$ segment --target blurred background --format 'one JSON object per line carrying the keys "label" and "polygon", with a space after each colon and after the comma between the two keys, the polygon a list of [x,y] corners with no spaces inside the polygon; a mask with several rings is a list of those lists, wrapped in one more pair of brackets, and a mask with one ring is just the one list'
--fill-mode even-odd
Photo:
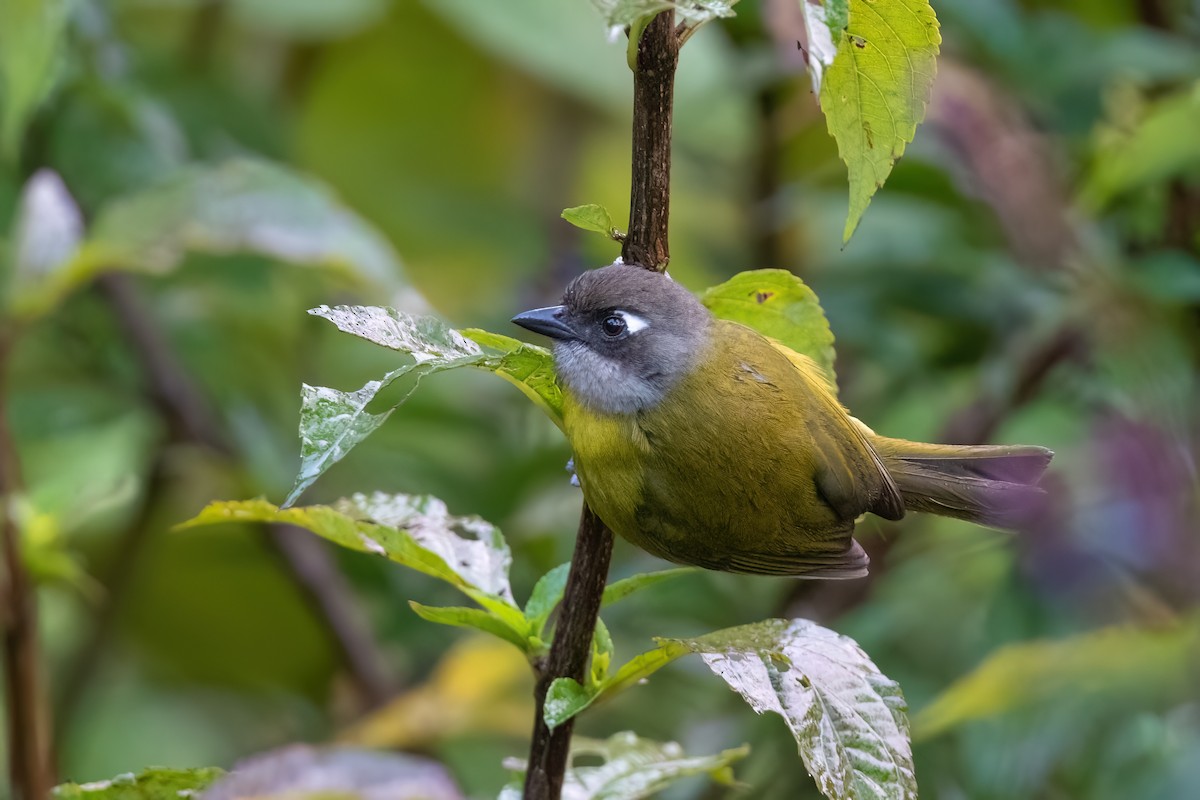
{"label": "blurred background", "polygon": [[[21,534],[35,580],[60,779],[94,780],[152,765],[220,765],[287,742],[344,739],[436,756],[471,797],[492,797],[507,777],[500,759],[526,753],[532,683],[517,651],[419,620],[406,603],[456,604],[450,589],[388,563],[250,526],[171,531],[212,499],[283,498],[297,468],[300,383],[354,389],[395,367],[395,357],[304,313],[318,303],[359,302],[435,312],[453,324],[509,332],[513,312],[553,301],[571,276],[615,258],[617,245],[560,221],[562,207],[601,202],[622,225],[628,208],[631,75],[599,16],[585,0],[290,0],[80,0],[60,5],[4,0],[0,29],[4,70],[0,231],[16,240],[22,187],[42,168],[56,172],[105,250],[24,323],[7,360],[6,409],[25,483]],[[735,18],[707,26],[684,48],[677,80],[670,272],[696,290],[748,268],[786,267],[817,290],[836,335],[842,401],[881,434],[930,441],[1040,443],[1058,452],[1045,484],[1054,501],[1033,529],[1010,536],[943,519],[865,520],[857,534],[874,557],[870,580],[831,584],[703,573],[658,586],[605,613],[621,661],[651,646],[652,635],[685,636],[774,616],[806,616],[854,637],[908,696],[922,795],[935,798],[1186,798],[1200,785],[1200,510],[1196,468],[1200,311],[1200,14],[1190,0],[935,0],[945,42],[927,120],[845,249],[846,177],[805,76],[797,0],[744,0]],[[513,582],[521,600],[541,573],[569,559],[581,499],[562,469],[570,453],[554,427],[512,387],[490,375],[451,373],[428,379],[384,427],[305,494],[310,504],[361,491],[430,493],[500,525],[514,549]],[[698,662],[681,661],[582,719],[578,731],[601,737],[626,728],[703,754],[749,742],[754,752],[737,768],[748,798],[818,797],[779,718],[758,718]],[[254,217],[277,201],[313,235],[255,235]],[[618,541],[613,577],[666,566]],[[675,799],[726,796],[698,779],[670,790]],[[52,35],[17,37],[23,4]]]}

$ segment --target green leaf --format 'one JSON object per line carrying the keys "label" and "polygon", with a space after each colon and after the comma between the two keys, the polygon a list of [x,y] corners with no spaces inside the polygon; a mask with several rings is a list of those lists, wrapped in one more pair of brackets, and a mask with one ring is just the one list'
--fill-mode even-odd
{"label": "green leaf", "polygon": [[525,343],[511,337],[477,329],[463,329],[462,335],[483,346],[502,354],[499,359],[493,359],[476,366],[491,370],[517,387],[543,411],[558,427],[562,428],[562,391],[557,381],[551,352],[545,348]]}
{"label": "green leaf", "polygon": [[103,270],[114,269],[161,274],[177,268],[189,251],[217,254],[254,253],[292,264],[338,269],[359,275],[384,286],[394,284],[402,272],[394,251],[378,233],[341,204],[323,184],[283,167],[260,160],[240,158],[215,166],[192,166],[182,169],[159,184],[109,202],[101,208],[90,232],[68,263],[57,265],[37,293],[22,298],[18,313],[33,317],[50,309],[63,294]]}
{"label": "green leaf", "polygon": [[706,291],[700,301],[717,317],[747,325],[765,336],[777,340],[795,352],[813,359],[826,375],[832,388],[836,392],[834,338],[816,294],[796,276],[784,270],[764,269],[739,273],[729,280]]}
{"label": "green leaf", "polygon": [[63,36],[70,11],[69,0],[4,0],[0,5],[0,160],[15,162],[24,132],[34,113],[53,89],[61,61]]}
{"label": "green leaf", "polygon": [[928,0],[849,0],[848,24],[843,30],[834,32],[835,56],[825,71],[820,87],[820,98],[829,131],[837,142],[839,154],[848,167],[850,188],[849,212],[843,235],[843,243],[850,239],[877,188],[881,187],[925,115],[941,40],[937,18]]}
{"label": "green leaf", "polygon": [[560,677],[555,679],[548,689],[543,709],[543,717],[548,728],[552,730],[575,716],[590,705],[598,694],[596,688],[588,688],[571,678]]}
{"label": "green leaf", "polygon": [[[604,762],[597,766],[577,766],[568,768],[564,777],[563,796],[576,800],[639,800],[665,788],[675,781],[689,776],[706,774],[719,783],[732,784],[731,765],[749,753],[748,746],[723,751],[711,756],[687,757],[680,746],[674,742],[662,743],[641,739],[631,732],[622,732],[602,741],[577,737],[572,741],[569,765],[581,756],[599,757]],[[506,785],[498,800],[521,800],[521,780]],[[512,769],[523,772],[526,768],[524,762],[515,759],[506,762]]]}
{"label": "green leaf", "polygon": [[747,701],[757,713],[773,712],[783,717],[797,742],[800,755],[821,792],[833,800],[906,800],[917,797],[905,702],[897,684],[882,674],[853,640],[806,620],[772,620],[728,629],[697,638],[659,641],[680,645],[701,656],[707,666]]}
{"label": "green leaf", "polygon": [[371,495],[357,494],[342,500],[334,507],[321,505],[298,508],[280,508],[264,500],[214,502],[178,528],[234,522],[273,522],[299,526],[348,549],[379,555],[453,585],[495,613],[502,614],[506,623],[523,629],[525,620],[513,601],[508,575],[512,555],[498,529],[480,518],[451,516],[443,502],[434,497],[377,493]]}
{"label": "green leaf", "polygon": [[1200,624],[1194,619],[1186,623],[1159,629],[1112,627],[1057,641],[1034,641],[1006,646],[994,652],[973,671],[953,684],[913,718],[914,739],[929,739],[964,723],[1030,707],[1040,707],[1062,697],[1111,693],[1127,697],[1147,693],[1172,699],[1184,697],[1195,685],[1195,659],[1200,650]]}
{"label": "green leaf", "polygon": [[215,767],[184,769],[151,767],[136,775],[126,774],[109,780],[92,782],[84,784],[66,783],[54,788],[50,796],[55,800],[176,800],[197,795],[225,772]]}
{"label": "green leaf", "polygon": [[597,617],[596,624],[592,636],[590,665],[587,680],[589,686],[601,686],[608,676],[608,672],[614,652],[614,645],[609,630],[601,618]]}
{"label": "green leaf", "polygon": [[562,422],[562,393],[555,379],[551,354],[546,350],[502,335],[476,329],[456,331],[437,318],[410,315],[390,308],[365,306],[321,306],[308,312],[332,322],[341,330],[378,345],[411,355],[416,363],[399,368],[353,392],[304,385],[300,418],[301,468],[283,507],[291,506],[314,481],[374,431],[415,391],[416,384],[390,407],[376,414],[365,409],[383,389],[410,372],[418,379],[445,370],[468,366],[490,371],[513,383],[561,428]]}
{"label": "green leaf", "polygon": [[602,598],[602,607],[606,607],[623,599],[635,592],[681,576],[700,572],[699,568],[689,567],[683,567],[654,572],[637,574],[614,582],[605,587]]}
{"label": "green leaf", "polygon": [[[570,564],[565,563],[545,573],[535,586],[526,607],[525,614],[539,637],[547,619],[562,599],[569,570]],[[606,607],[623,599],[637,591],[680,576],[698,572],[698,568],[684,567],[649,573],[643,573],[613,582],[605,588],[602,598],[602,607]]]}
{"label": "green leaf", "polygon": [[529,651],[530,641],[524,629],[514,629],[503,620],[486,610],[464,607],[436,607],[426,606],[414,601],[409,601],[410,607],[422,618],[435,623],[452,626],[474,628],[493,635],[511,643],[523,651]]}
{"label": "green leaf", "polygon": [[655,649],[642,653],[625,664],[615,673],[599,683],[589,682],[589,686],[583,687],[571,679],[557,679],[565,682],[556,695],[553,683],[544,708],[544,716],[556,720],[553,726],[563,722],[582,711],[600,699],[609,697],[642,681],[676,659],[691,652],[686,646],[675,642],[666,642]]}
{"label": "green leaf", "polygon": [[2,259],[11,266],[0,265],[0,298],[4,306],[21,307],[31,302],[77,252],[83,233],[82,214],[60,176],[51,170],[41,169],[32,176],[22,189],[15,217],[10,258]]}
{"label": "green leaf", "polygon": [[616,229],[612,219],[606,208],[597,204],[588,204],[565,209],[561,213],[562,218],[573,225],[584,230],[596,232],[610,238],[619,238],[614,235]]}
{"label": "green leaf", "polygon": [[541,637],[547,620],[557,604],[561,601],[570,567],[570,563],[564,563],[552,569],[543,575],[534,586],[525,608],[525,616],[535,636]]}
{"label": "green leaf", "polygon": [[1200,137],[1193,134],[1200,129],[1200,82],[1186,90],[1158,101],[1133,125],[1104,131],[1094,160],[1094,164],[1081,194],[1082,203],[1091,210],[1101,210],[1120,195],[1144,186],[1162,182],[1200,166]]}

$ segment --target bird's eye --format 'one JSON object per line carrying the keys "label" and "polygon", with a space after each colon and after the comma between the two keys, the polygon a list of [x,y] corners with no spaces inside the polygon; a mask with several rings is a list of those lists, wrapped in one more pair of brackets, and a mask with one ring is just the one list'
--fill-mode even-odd
{"label": "bird's eye", "polygon": [[605,318],[601,323],[602,330],[607,336],[615,338],[624,332],[627,326],[625,321],[619,314],[611,314]]}

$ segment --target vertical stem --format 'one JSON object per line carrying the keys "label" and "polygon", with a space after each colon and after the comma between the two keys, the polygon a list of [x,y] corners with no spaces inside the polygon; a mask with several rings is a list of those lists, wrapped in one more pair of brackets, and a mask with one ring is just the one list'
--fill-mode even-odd
{"label": "vertical stem", "polygon": [[[634,83],[633,156],[630,221],[622,253],[624,262],[662,271],[669,261],[668,232],[671,121],[674,76],[680,50],[672,11],[663,12],[647,26],[640,41]],[[551,651],[538,676],[535,697],[537,711],[524,790],[524,800],[559,800],[568,759],[573,719],[550,731],[541,712],[550,686],[560,676],[583,682],[613,547],[613,535],[585,502]]]}
{"label": "vertical stem", "polygon": [[567,762],[574,720],[570,720],[550,731],[541,713],[550,684],[558,677],[569,677],[582,682],[590,653],[592,637],[606,581],[613,543],[613,535],[585,503],[582,510],[575,548],[560,610],[552,647],[544,669],[540,671],[535,691],[536,714],[529,766],[526,775],[524,800],[559,800]]}
{"label": "vertical stem", "polygon": [[679,42],[674,29],[674,11],[660,13],[646,28],[639,45],[634,83],[634,101],[631,192],[629,230],[621,252],[626,264],[639,264],[649,269],[664,271],[669,260],[668,230],[673,92],[675,72],[679,54]]}
{"label": "vertical stem", "polygon": [[38,660],[37,621],[34,588],[22,560],[14,504],[21,482],[15,447],[8,425],[6,404],[8,355],[11,351],[12,337],[10,331],[0,331],[0,545],[5,569],[0,574],[3,596],[0,600],[0,620],[3,624],[3,653],[8,726],[9,766],[13,796],[19,800],[40,800],[48,795],[52,782],[49,752],[49,716],[44,706]]}

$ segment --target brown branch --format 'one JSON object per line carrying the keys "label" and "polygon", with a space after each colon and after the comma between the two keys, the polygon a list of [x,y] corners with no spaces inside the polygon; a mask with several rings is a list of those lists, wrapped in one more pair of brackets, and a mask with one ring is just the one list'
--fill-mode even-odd
{"label": "brown branch", "polygon": [[[673,10],[661,14],[647,26],[640,41],[634,81],[633,157],[630,220],[622,251],[624,262],[662,271],[669,261],[668,236],[669,188],[673,85],[679,50]],[[611,557],[614,535],[584,502],[574,551],[550,654],[539,672],[535,695],[537,709],[524,790],[524,800],[559,800],[568,760],[573,719],[551,731],[542,716],[548,689],[556,678],[567,677],[582,682],[590,654],[592,640]]]}
{"label": "brown branch", "polygon": [[646,27],[639,45],[634,83],[634,100],[631,193],[629,229],[621,251],[624,262],[660,271],[665,269],[669,261],[668,232],[673,90],[675,73],[679,54],[679,44],[674,28],[674,12],[668,11],[662,13]]}
{"label": "brown branch", "polygon": [[[372,638],[350,590],[328,551],[316,540],[290,525],[267,525],[267,537],[315,613],[323,621],[367,707],[378,706],[392,695],[394,687],[386,669],[386,661]],[[174,440],[198,443],[225,457],[237,456],[209,403],[179,363],[128,276],[112,272],[99,278],[96,286],[115,313],[122,331],[145,371],[149,396],[167,423]],[[60,717],[67,715],[93,671],[87,668],[96,658],[112,625],[106,623],[121,600],[118,593],[129,581],[121,580],[106,584],[111,592],[97,618],[100,623],[78,652],[58,704]],[[115,575],[129,570],[145,537],[144,524],[132,525],[119,547],[120,560],[114,565]]]}
{"label": "brown branch", "polygon": [[4,569],[0,573],[1,589],[0,625],[3,629],[3,654],[8,725],[9,773],[15,800],[40,800],[47,795],[54,782],[50,749],[50,719],[45,707],[39,660],[35,588],[22,560],[14,501],[21,488],[20,469],[14,442],[8,424],[6,407],[8,360],[13,342],[11,331],[0,332],[0,547],[3,551]]}
{"label": "brown branch", "polygon": [[525,800],[556,800],[560,797],[568,756],[574,720],[570,720],[551,731],[546,724],[542,712],[549,687],[557,677],[568,677],[582,683],[590,652],[592,637],[606,581],[613,543],[612,533],[585,503],[582,510],[575,548],[560,610],[552,647],[544,668],[540,670],[535,691],[536,715],[524,791]]}

